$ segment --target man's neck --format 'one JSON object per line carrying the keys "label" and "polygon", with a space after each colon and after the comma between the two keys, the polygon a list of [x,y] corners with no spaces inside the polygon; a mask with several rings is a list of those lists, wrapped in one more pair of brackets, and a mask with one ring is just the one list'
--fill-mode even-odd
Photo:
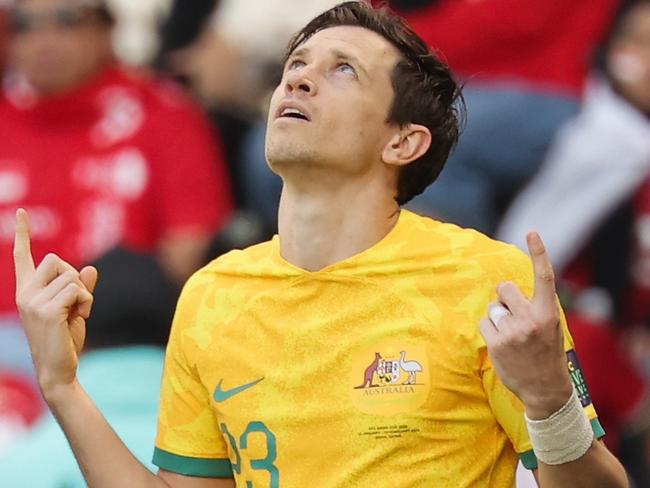
{"label": "man's neck", "polygon": [[347,259],[373,246],[387,235],[396,224],[399,216],[399,207],[388,189],[382,183],[370,182],[362,185],[351,183],[328,188],[324,185],[315,192],[313,188],[308,191],[299,189],[285,182],[280,203],[279,222],[280,251],[283,258],[292,264],[307,271],[318,271],[330,265]]}

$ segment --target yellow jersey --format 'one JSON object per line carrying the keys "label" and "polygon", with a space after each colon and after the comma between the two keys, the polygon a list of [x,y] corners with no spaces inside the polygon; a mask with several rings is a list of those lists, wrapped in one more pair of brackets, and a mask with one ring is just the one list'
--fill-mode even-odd
{"label": "yellow jersey", "polygon": [[[529,468],[536,467],[520,402],[497,378],[477,326],[486,315],[489,302],[496,299],[496,285],[503,281],[515,281],[528,296],[532,293],[533,280],[531,260],[516,248],[490,239],[477,232],[442,223],[402,210],[397,225],[383,240],[362,253],[313,273],[300,269],[282,259],[277,236],[269,242],[223,255],[193,276],[185,286],[178,305],[167,350],[154,463],[163,469],[191,476],[234,477],[238,486],[259,488],[298,487],[513,487],[518,454]],[[565,340],[571,373],[598,437],[603,434],[582,379],[569,333]]]}

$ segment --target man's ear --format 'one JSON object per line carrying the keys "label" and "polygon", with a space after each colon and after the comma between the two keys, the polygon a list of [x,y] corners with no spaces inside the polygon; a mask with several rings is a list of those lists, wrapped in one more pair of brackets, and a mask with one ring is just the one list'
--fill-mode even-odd
{"label": "man's ear", "polygon": [[396,166],[403,166],[408,164],[422,156],[430,148],[432,137],[428,128],[422,125],[416,124],[407,124],[398,131],[390,140],[385,147],[382,153],[382,159],[384,163]]}

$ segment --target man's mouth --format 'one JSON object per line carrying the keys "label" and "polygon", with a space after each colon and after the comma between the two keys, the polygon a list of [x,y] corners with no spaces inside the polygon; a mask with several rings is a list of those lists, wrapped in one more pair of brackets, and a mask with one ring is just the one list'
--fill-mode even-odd
{"label": "man's mouth", "polygon": [[297,107],[295,103],[288,102],[284,102],[278,109],[276,118],[290,118],[305,121],[311,121],[309,114],[307,113],[305,109]]}
{"label": "man's mouth", "polygon": [[298,119],[307,121],[309,120],[307,116],[297,109],[293,108],[289,108],[285,109],[281,112],[280,117],[285,118],[285,117]]}

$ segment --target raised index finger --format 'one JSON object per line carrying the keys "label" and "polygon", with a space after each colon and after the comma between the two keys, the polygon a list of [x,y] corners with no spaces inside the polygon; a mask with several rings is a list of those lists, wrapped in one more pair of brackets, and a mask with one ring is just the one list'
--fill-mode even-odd
{"label": "raised index finger", "polygon": [[16,224],[14,246],[14,260],[16,279],[17,290],[35,271],[35,267],[31,251],[28,217],[27,212],[23,209],[18,209],[16,213]]}
{"label": "raised index finger", "polygon": [[539,235],[535,232],[532,232],[527,235],[527,243],[534,270],[534,277],[535,281],[534,285],[533,302],[537,301],[546,306],[556,307],[556,296],[554,270],[543,243]]}

